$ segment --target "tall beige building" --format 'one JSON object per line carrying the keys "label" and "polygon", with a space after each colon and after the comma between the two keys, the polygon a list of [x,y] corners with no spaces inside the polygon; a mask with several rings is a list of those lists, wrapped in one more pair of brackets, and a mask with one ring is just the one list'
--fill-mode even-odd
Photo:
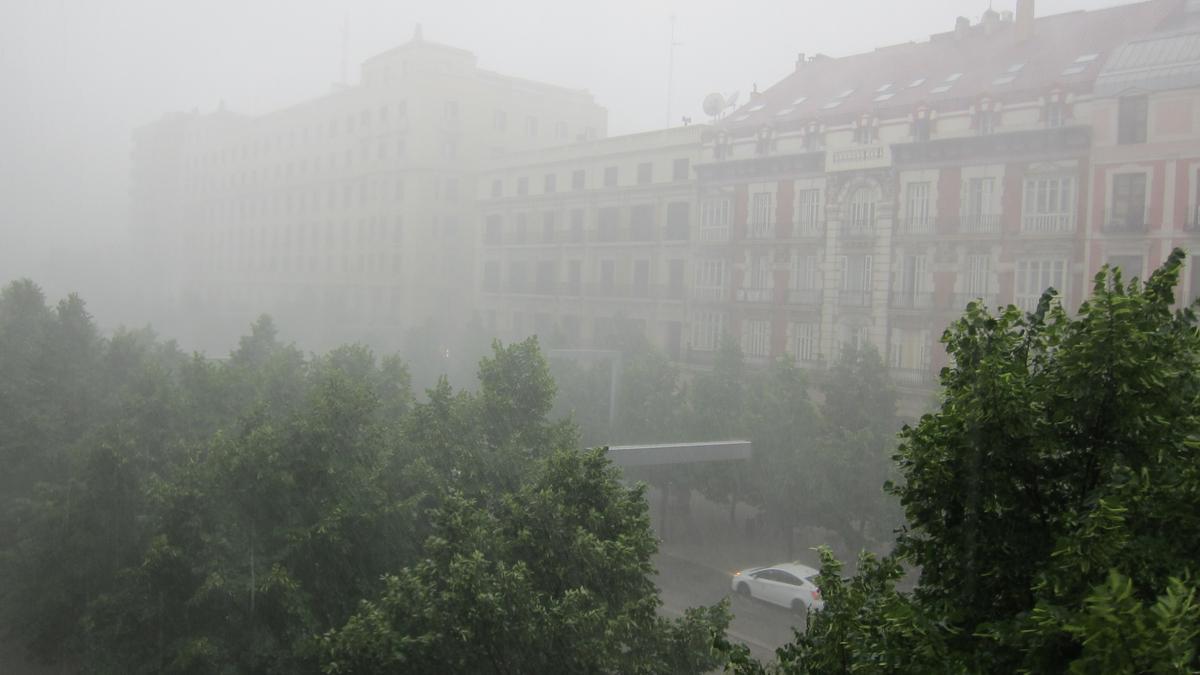
{"label": "tall beige building", "polygon": [[358,84],[337,87],[329,94],[260,116],[243,115],[222,109],[206,114],[172,114],[135,132],[133,158],[133,225],[155,287],[148,290],[159,324],[203,347],[222,348],[260,312],[272,312],[289,334],[316,348],[356,339],[393,347],[409,328],[434,324],[447,328],[464,324],[470,316],[477,216],[473,200],[479,163],[515,152],[604,137],[607,112],[586,92],[506,76],[481,69],[472,53],[423,40],[419,28],[412,41],[364,61]]}

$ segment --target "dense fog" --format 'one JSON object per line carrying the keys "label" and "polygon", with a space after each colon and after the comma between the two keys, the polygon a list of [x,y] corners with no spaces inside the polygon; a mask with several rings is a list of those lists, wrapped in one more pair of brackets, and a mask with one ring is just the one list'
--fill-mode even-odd
{"label": "dense fog", "polygon": [[1200,6],[1199,0],[952,0],[511,2],[12,0],[0,3],[0,538],[0,673],[823,673],[1200,672],[1200,461],[1200,338],[1194,304],[1200,295]]}

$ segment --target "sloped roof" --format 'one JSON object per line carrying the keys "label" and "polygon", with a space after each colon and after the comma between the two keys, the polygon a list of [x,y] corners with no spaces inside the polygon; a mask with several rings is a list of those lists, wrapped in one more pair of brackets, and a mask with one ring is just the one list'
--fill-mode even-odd
{"label": "sloped roof", "polygon": [[1106,64],[1097,80],[1095,88],[1098,95],[1114,96],[1131,89],[1159,91],[1200,86],[1200,28],[1194,28],[1187,31],[1133,41],[1118,48]]}
{"label": "sloped roof", "polygon": [[1013,22],[996,20],[987,31],[981,23],[969,27],[960,35],[953,32],[935,35],[927,42],[896,45],[861,54],[839,58],[818,57],[797,67],[796,71],[731,114],[724,124],[739,127],[779,124],[799,120],[847,118],[891,108],[912,109],[924,103],[935,109],[961,108],[984,94],[1001,101],[1040,95],[1056,85],[1072,91],[1090,91],[1106,59],[1123,43],[1148,35],[1182,7],[1183,0],[1152,0],[1100,10],[1075,12],[1036,18],[1033,39],[1018,41]]}

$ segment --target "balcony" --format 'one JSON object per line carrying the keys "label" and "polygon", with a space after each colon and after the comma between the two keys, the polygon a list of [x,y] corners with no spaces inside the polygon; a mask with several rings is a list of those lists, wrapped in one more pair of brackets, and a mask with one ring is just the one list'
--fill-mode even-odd
{"label": "balcony", "polygon": [[898,222],[897,233],[904,235],[926,235],[934,233],[934,226],[933,219],[929,217],[905,219]]}
{"label": "balcony", "polygon": [[819,237],[823,235],[823,224],[815,220],[803,220],[796,223],[793,228],[793,236],[801,238]]}
{"label": "balcony", "polygon": [[738,302],[767,303],[772,302],[773,298],[773,289],[769,288],[737,288],[736,298]]}
{"label": "balcony", "polygon": [[775,235],[775,224],[772,222],[748,222],[746,229],[746,239],[772,239]]}
{"label": "balcony", "polygon": [[1061,213],[1057,214],[1027,214],[1022,217],[1022,231],[1026,233],[1042,233],[1046,234],[1059,233],[1069,233],[1075,230],[1076,217],[1074,213]]}
{"label": "balcony", "polygon": [[920,387],[925,387],[933,385],[936,381],[935,373],[927,368],[900,368],[894,367],[889,369],[889,374],[893,382],[901,386]]}
{"label": "balcony", "polygon": [[839,304],[848,307],[869,307],[871,304],[871,291],[866,289],[848,289],[844,288],[839,290]]}
{"label": "balcony", "polygon": [[846,223],[843,232],[843,236],[850,238],[868,238],[874,236],[875,232],[875,224],[874,220],[867,220],[865,221],[850,221]]}
{"label": "balcony", "polygon": [[980,301],[986,306],[993,309],[997,307],[997,298],[995,293],[963,292],[956,292],[951,297],[951,303],[950,310],[956,312],[963,312],[969,303],[975,301]]}
{"label": "balcony", "polygon": [[729,290],[722,287],[691,287],[690,294],[691,299],[699,301],[719,302],[727,300],[730,296]]}
{"label": "balcony", "polygon": [[980,234],[1000,233],[1000,228],[1001,218],[1000,214],[980,213],[962,214],[959,223],[959,231],[963,233]]}
{"label": "balcony", "polygon": [[789,304],[800,305],[818,305],[821,301],[821,289],[817,288],[805,288],[801,289],[788,289],[787,300]]}
{"label": "balcony", "polygon": [[700,228],[700,241],[704,243],[727,243],[730,239],[730,228],[726,226],[716,227],[709,226]]}
{"label": "balcony", "polygon": [[905,290],[903,291],[892,291],[890,295],[890,307],[898,309],[906,309],[925,310],[933,308],[933,292],[924,291]]}
{"label": "balcony", "polygon": [[1109,210],[1106,214],[1106,218],[1102,226],[1103,232],[1113,234],[1140,234],[1146,231],[1147,225],[1144,213],[1139,212],[1129,213]]}

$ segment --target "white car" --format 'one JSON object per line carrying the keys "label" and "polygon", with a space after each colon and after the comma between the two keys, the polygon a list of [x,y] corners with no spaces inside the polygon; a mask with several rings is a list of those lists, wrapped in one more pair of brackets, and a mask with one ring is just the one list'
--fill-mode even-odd
{"label": "white car", "polygon": [[797,563],[784,563],[773,566],[753,568],[735,572],[732,579],[731,588],[740,595],[755,598],[791,609],[797,613],[806,609],[819,610],[824,606],[820,591],[815,582],[819,573],[816,569]]}

